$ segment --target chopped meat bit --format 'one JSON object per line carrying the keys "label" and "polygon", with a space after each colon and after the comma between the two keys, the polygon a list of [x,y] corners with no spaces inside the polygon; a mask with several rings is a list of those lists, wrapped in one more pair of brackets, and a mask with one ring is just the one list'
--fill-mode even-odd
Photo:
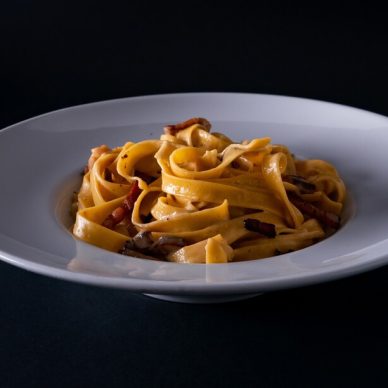
{"label": "chopped meat bit", "polygon": [[113,218],[122,220],[125,216],[125,209],[123,207],[119,207],[115,209],[112,213]]}
{"label": "chopped meat bit", "polygon": [[248,230],[254,232],[256,232],[262,235],[267,237],[272,238],[276,237],[276,231],[275,226],[274,224],[262,222],[256,219],[250,218],[248,218],[244,220],[244,227]]}
{"label": "chopped meat bit", "polygon": [[140,232],[133,237],[133,245],[135,249],[142,251],[151,249],[151,248],[154,243],[154,242],[151,236],[151,233],[146,231],[142,231],[144,232]]}
{"label": "chopped meat bit", "polygon": [[123,206],[117,207],[119,208],[114,209],[112,213],[105,219],[102,225],[110,229],[112,229],[125,218],[128,212],[127,211]]}
{"label": "chopped meat bit", "polygon": [[316,187],[314,183],[309,182],[303,177],[295,175],[287,175],[283,176],[283,181],[296,185],[300,190],[303,193],[310,194],[315,192],[316,191]]}
{"label": "chopped meat bit", "polygon": [[145,254],[140,252],[140,251],[133,249],[133,245],[132,240],[128,240],[124,245],[119,251],[118,253],[128,256],[139,258],[147,259],[152,260],[157,260],[156,258]]}
{"label": "chopped meat bit", "polygon": [[134,181],[130,188],[129,192],[124,200],[122,205],[113,210],[113,212],[103,221],[102,225],[107,228],[112,229],[119,223],[124,220],[124,218],[129,216],[132,212],[135,203],[137,199],[141,192],[141,190],[138,185],[138,181]]}
{"label": "chopped meat bit", "polygon": [[339,229],[340,225],[340,217],[333,213],[322,210],[308,202],[305,201],[294,193],[288,193],[288,197],[291,202],[304,214],[316,219],[326,226],[333,229]]}
{"label": "chopped meat bit", "polygon": [[195,117],[174,125],[168,125],[164,127],[164,131],[166,135],[167,134],[175,136],[178,131],[185,129],[195,124],[199,124],[203,126],[207,131],[210,131],[211,125],[209,121],[207,119],[203,118]]}
{"label": "chopped meat bit", "polygon": [[113,215],[111,214],[112,215],[108,215],[108,217],[103,221],[102,226],[103,226],[109,229],[114,229],[115,225],[117,225],[121,220],[118,221],[114,219]]}
{"label": "chopped meat bit", "polygon": [[108,146],[104,145],[101,145],[101,146],[91,149],[91,156],[89,157],[88,164],[85,168],[84,171],[85,174],[90,170],[92,169],[94,164],[98,158],[102,155],[107,152],[110,152],[111,150]]}
{"label": "chopped meat bit", "polygon": [[132,211],[133,208],[135,203],[141,192],[141,190],[138,185],[138,181],[136,179],[132,184],[126,198],[124,200],[123,205],[128,211]]}
{"label": "chopped meat bit", "polygon": [[119,252],[120,253],[125,255],[138,257],[133,252],[143,255],[147,257],[163,259],[170,253],[177,250],[183,246],[187,245],[186,241],[181,238],[172,236],[164,236],[160,237],[154,242],[151,236],[151,232],[140,232],[132,238],[127,241],[124,246]]}
{"label": "chopped meat bit", "polygon": [[153,245],[151,248],[152,252],[158,256],[165,256],[172,252],[177,250],[187,245],[187,243],[183,238],[172,236],[161,236]]}

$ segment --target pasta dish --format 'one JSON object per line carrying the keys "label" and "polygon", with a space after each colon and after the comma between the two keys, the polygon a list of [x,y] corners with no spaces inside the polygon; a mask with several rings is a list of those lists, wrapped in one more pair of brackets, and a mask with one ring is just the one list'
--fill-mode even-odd
{"label": "pasta dish", "polygon": [[73,207],[76,213],[73,234],[79,239],[110,251],[134,257],[157,260],[165,260],[181,263],[222,263],[265,258],[305,248],[327,237],[340,227],[340,216],[346,196],[346,188],[335,168],[328,162],[321,160],[298,160],[285,145],[271,144],[271,138],[261,137],[236,143],[221,133],[211,132],[211,124],[204,118],[193,118],[184,122],[166,126],[160,139],[145,140],[136,143],[130,142],[113,149],[103,145],[93,149],[84,173],[81,187],[74,197]]}

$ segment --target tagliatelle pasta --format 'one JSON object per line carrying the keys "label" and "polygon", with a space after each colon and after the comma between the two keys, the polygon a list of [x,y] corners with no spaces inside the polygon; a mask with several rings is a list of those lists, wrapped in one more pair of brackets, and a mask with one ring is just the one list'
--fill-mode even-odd
{"label": "tagliatelle pasta", "polygon": [[79,239],[105,249],[130,256],[173,261],[179,263],[223,263],[264,258],[304,248],[328,236],[340,226],[340,216],[346,196],[346,188],[335,168],[324,160],[297,160],[284,145],[273,145],[268,137],[257,138],[237,143],[220,133],[210,132],[211,125],[206,119],[194,118],[182,123],[165,127],[165,133],[158,139],[146,140],[136,143],[129,142],[112,150],[105,145],[93,149],[77,197],[77,210],[73,233]]}

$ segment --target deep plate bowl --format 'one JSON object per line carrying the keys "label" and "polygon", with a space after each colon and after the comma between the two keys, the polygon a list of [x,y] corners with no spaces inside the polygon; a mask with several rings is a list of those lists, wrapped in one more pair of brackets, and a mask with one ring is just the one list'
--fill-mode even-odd
{"label": "deep plate bowl", "polygon": [[[388,158],[387,154],[388,134],[388,118],[362,110],[325,102],[281,96],[222,93],[196,93],[148,96],[100,102],[60,110],[21,122],[0,132],[0,182],[0,258],[7,262],[38,273],[69,280],[151,294],[169,300],[192,302],[212,302],[239,299],[263,292],[316,283],[347,276],[383,265],[388,262]],[[271,137],[273,142],[287,145],[293,152],[306,158],[323,159],[334,164],[351,193],[346,208],[346,223],[336,234],[317,244],[299,251],[267,259],[216,265],[170,263],[131,258],[109,252],[74,239],[68,229],[70,223],[68,212],[72,191],[78,189],[81,179],[80,172],[88,158],[90,148],[102,144],[114,147],[127,142],[159,137],[165,123],[177,122],[193,116],[202,116],[211,120],[215,131],[220,131],[236,140],[267,136]]]}

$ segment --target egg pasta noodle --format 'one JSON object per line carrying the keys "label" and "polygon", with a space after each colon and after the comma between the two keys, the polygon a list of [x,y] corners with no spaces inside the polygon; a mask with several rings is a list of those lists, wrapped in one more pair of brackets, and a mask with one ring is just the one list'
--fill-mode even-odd
{"label": "egg pasta noodle", "polygon": [[93,149],[74,203],[76,215],[73,233],[78,239],[110,251],[150,259],[159,259],[182,263],[223,263],[264,258],[305,248],[328,236],[340,226],[340,216],[346,196],[346,188],[335,168],[328,162],[321,160],[297,160],[286,146],[271,144],[271,138],[261,137],[237,143],[220,133],[210,131],[211,125],[206,119],[194,118],[182,123],[165,127],[165,132],[160,138],[128,143],[113,149],[104,145]]}

